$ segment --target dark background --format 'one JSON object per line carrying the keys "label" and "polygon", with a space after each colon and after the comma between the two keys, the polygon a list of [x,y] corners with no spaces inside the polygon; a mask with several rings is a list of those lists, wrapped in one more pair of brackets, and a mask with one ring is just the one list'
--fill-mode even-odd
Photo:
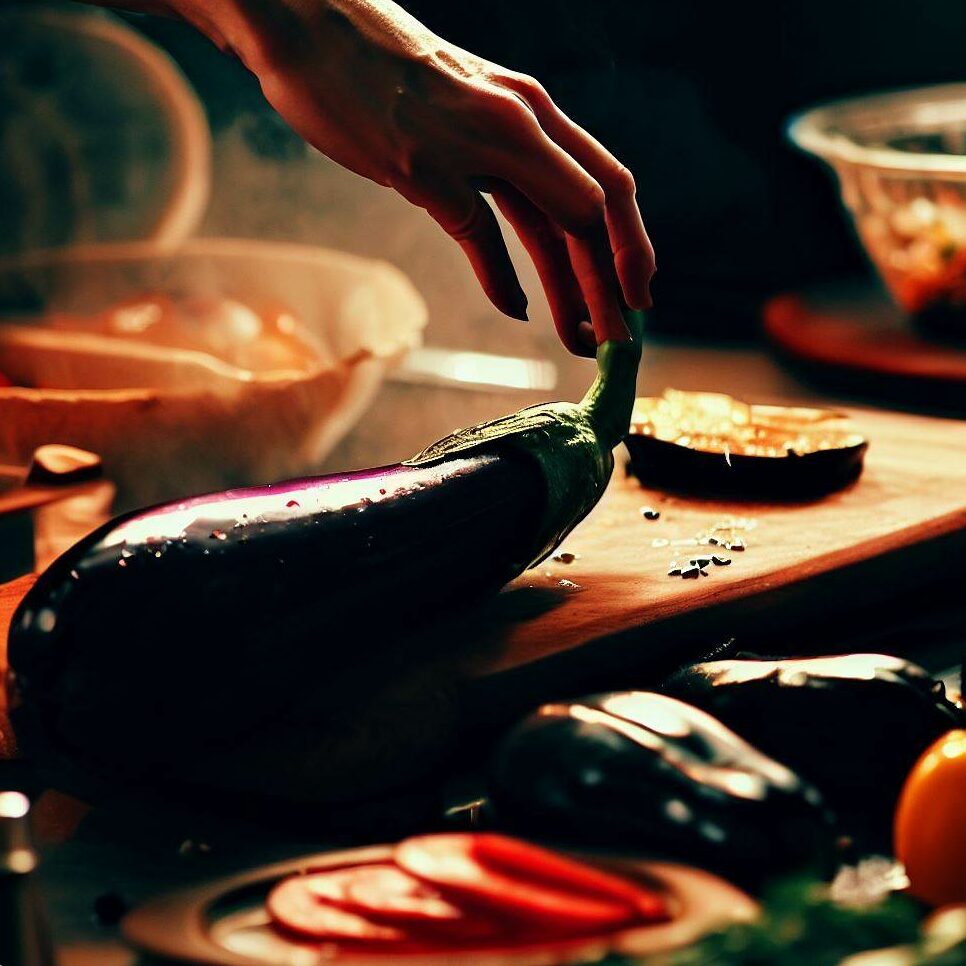
{"label": "dark background", "polygon": [[[962,79],[966,73],[966,4],[958,0],[821,0],[793,3],[712,3],[689,0],[479,0],[409,0],[404,6],[449,40],[490,59],[538,76],[565,111],[599,138],[635,172],[646,222],[658,253],[655,323],[680,333],[742,338],[754,332],[761,300],[771,293],[817,281],[869,271],[841,212],[832,178],[812,159],[798,155],[783,138],[787,116],[818,101],[880,89]],[[173,52],[206,102],[214,129],[226,126],[242,111],[255,111],[259,120],[246,128],[256,151],[284,158],[305,148],[266,107],[256,84],[235,60],[211,56],[210,44],[183,25],[135,16],[130,20]]]}

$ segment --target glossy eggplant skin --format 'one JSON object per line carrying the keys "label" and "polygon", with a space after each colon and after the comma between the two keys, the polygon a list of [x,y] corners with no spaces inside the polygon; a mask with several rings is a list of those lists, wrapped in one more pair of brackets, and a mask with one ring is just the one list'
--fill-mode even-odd
{"label": "glossy eggplant skin", "polygon": [[933,680],[923,669],[905,660],[880,654],[855,654],[839,656],[781,660],[722,660],[685,667],[665,683],[664,692],[707,711],[764,752],[777,757],[819,788],[846,828],[868,847],[889,849],[893,814],[904,779],[921,753],[938,737],[954,727],[963,727],[964,715],[945,695],[942,683]]}
{"label": "glossy eggplant skin", "polygon": [[[15,724],[22,749],[42,764],[55,759],[86,762],[91,768],[158,785],[189,771],[197,777],[198,764],[283,722],[291,707],[325,701],[326,688],[341,667],[372,661],[406,631],[434,613],[494,591],[529,563],[534,525],[544,511],[547,486],[535,462],[521,451],[498,450],[416,467],[405,465],[226,492],[165,505],[114,520],[71,549],[43,574],[15,613],[8,643],[17,706]],[[273,789],[280,797],[311,798],[325,789]],[[262,782],[270,788],[275,776],[266,770]]]}
{"label": "glossy eggplant skin", "polygon": [[491,774],[491,794],[497,820],[515,830],[558,842],[665,857],[704,866],[751,886],[773,874],[809,866],[826,872],[833,847],[834,823],[818,792],[783,765],[761,754],[709,715],[682,702],[651,692],[613,692],[542,707],[508,735],[497,750]]}

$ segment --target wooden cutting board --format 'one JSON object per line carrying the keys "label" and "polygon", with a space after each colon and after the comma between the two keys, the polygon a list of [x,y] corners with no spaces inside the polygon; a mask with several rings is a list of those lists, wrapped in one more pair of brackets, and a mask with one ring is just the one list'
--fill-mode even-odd
{"label": "wooden cutting board", "polygon": [[[695,500],[645,490],[620,467],[602,502],[561,548],[580,555],[569,564],[551,560],[528,572],[495,597],[479,605],[461,606],[455,617],[394,643],[392,651],[345,674],[337,684],[347,701],[346,710],[368,741],[380,733],[380,758],[396,755],[394,741],[422,750],[435,743],[452,748],[454,736],[497,725],[547,699],[601,687],[646,685],[677,665],[704,656],[727,639],[763,653],[851,650],[864,627],[887,628],[902,609],[922,609],[963,593],[966,561],[966,422],[871,412],[854,412],[855,423],[871,440],[863,475],[851,488],[811,503],[769,505]],[[753,518],[757,526],[745,534],[746,550],[730,553],[731,565],[707,568],[709,575],[692,581],[666,575],[669,563],[713,548],[652,546],[654,540],[689,539],[727,515]],[[28,578],[0,589],[0,640],[5,641],[10,612],[31,583]],[[639,509],[647,504],[661,511],[659,520],[645,521]]]}
{"label": "wooden cutting board", "polygon": [[[570,565],[550,561],[518,579],[510,590],[543,587],[554,591],[559,603],[534,619],[520,621],[507,633],[502,656],[487,663],[489,673],[506,670],[610,636],[684,618],[710,620],[723,606],[745,600],[749,609],[764,613],[773,605],[785,611],[790,597],[826,575],[835,575],[832,594],[808,600],[808,607],[829,612],[840,602],[856,607],[960,574],[959,583],[966,590],[966,560],[961,568],[953,553],[957,547],[966,550],[966,422],[854,411],[855,424],[871,440],[862,477],[851,487],[812,502],[780,504],[705,501],[651,491],[619,471],[593,515],[568,537],[561,549],[580,555]],[[689,580],[667,576],[668,564],[715,551],[715,547],[653,546],[654,541],[691,539],[725,518],[748,518],[755,526],[744,534],[744,552],[719,552],[733,563],[724,567],[709,566],[709,578]],[[846,578],[845,570],[878,561],[889,563],[888,571],[862,586]],[[639,511],[649,506],[660,511],[660,519],[648,522]],[[560,579],[574,582],[581,590],[559,588]]]}
{"label": "wooden cutting board", "polygon": [[[850,633],[930,594],[938,597],[948,588],[966,586],[966,422],[856,410],[851,415],[870,442],[863,476],[850,488],[810,503],[776,504],[706,501],[656,493],[618,471],[599,507],[566,540],[562,548],[580,556],[569,565],[550,561],[518,579],[502,596],[539,595],[546,599],[530,616],[512,616],[501,628],[498,643],[473,670],[483,684],[498,678],[503,692],[515,677],[524,682],[524,696],[596,681],[633,664],[657,671],[708,651],[728,639],[778,653],[804,647],[806,635],[815,649],[837,650],[847,623]],[[724,517],[751,517],[756,526],[745,535],[746,550],[723,554],[732,564],[708,569],[708,576],[692,581],[666,575],[672,560],[682,561],[715,548],[652,546],[654,540],[674,541],[696,536]],[[661,511],[659,520],[645,521],[639,510],[646,505]]]}

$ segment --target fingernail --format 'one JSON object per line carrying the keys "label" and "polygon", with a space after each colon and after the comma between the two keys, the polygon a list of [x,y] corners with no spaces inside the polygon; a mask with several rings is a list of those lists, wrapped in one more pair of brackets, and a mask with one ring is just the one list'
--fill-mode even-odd
{"label": "fingernail", "polygon": [[507,314],[514,318],[525,322],[529,322],[528,309],[528,300],[521,288],[517,297],[513,299],[509,308],[505,310]]}
{"label": "fingernail", "polygon": [[494,301],[496,307],[506,315],[520,321],[529,322],[527,298],[521,300],[503,298],[498,301]]}
{"label": "fingernail", "polygon": [[618,305],[603,321],[603,336],[606,341],[623,342],[631,341],[631,336],[620,307]]}

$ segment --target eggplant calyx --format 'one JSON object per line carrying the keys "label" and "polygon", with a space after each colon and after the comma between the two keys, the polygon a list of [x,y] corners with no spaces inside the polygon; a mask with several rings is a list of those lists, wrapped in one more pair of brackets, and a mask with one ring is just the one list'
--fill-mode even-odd
{"label": "eggplant calyx", "polygon": [[536,461],[545,480],[548,497],[542,521],[520,569],[534,565],[549,555],[566,535],[590,512],[602,495],[613,471],[614,461],[612,451],[628,432],[636,391],[637,372],[640,360],[643,317],[639,312],[624,313],[632,338],[625,342],[607,341],[597,349],[598,374],[580,404],[565,402],[546,403],[458,431],[434,443],[408,461],[406,465],[422,465],[440,461],[454,455],[487,450],[509,449],[526,453]]}
{"label": "eggplant calyx", "polygon": [[643,327],[643,314],[636,311],[626,311],[624,317],[632,338],[625,342],[608,341],[599,346],[597,354],[598,375],[580,403],[602,447],[611,450],[619,444],[627,434],[635,404],[637,375],[641,359]]}

